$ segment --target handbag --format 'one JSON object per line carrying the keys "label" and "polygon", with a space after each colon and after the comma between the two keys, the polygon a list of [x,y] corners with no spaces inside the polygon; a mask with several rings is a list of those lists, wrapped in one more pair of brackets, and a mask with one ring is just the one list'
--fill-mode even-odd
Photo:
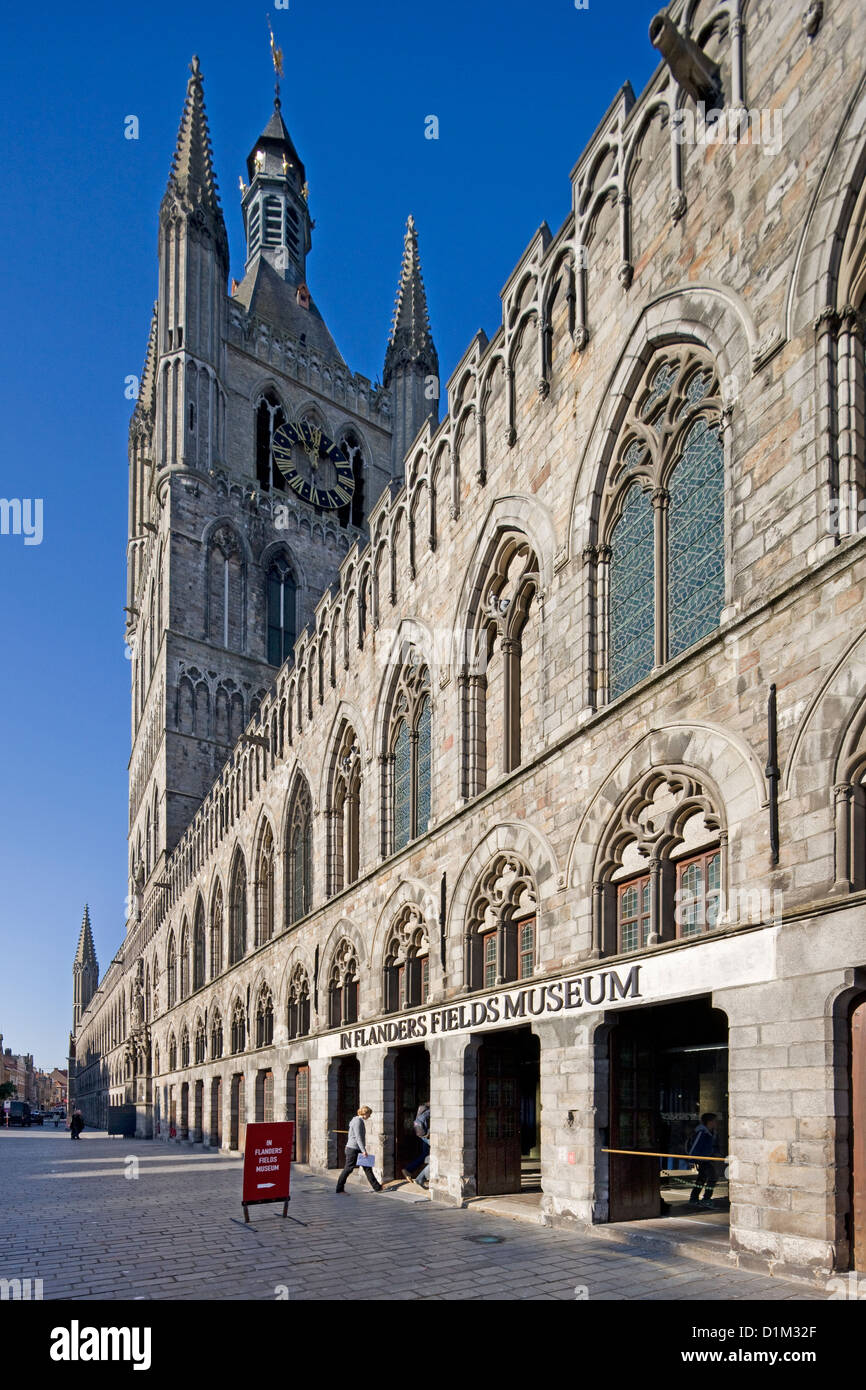
{"label": "handbag", "polygon": [[370,1154],[366,1155],[359,1154],[357,1161],[356,1166],[368,1168],[373,1168],[375,1161],[375,1155]]}

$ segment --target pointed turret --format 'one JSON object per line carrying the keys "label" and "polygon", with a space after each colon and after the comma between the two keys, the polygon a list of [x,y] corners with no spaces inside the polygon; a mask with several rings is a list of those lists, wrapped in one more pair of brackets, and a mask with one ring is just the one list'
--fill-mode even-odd
{"label": "pointed turret", "polygon": [[187,92],[163,206],[180,204],[186,212],[194,215],[199,226],[207,227],[222,254],[223,261],[228,265],[228,243],[213,165],[212,151],[204,101],[203,84],[198,56],[194,56],[191,65],[191,74],[187,84]]}
{"label": "pointed turret", "polygon": [[186,467],[208,473],[218,456],[222,423],[219,417],[220,390],[213,390],[223,368],[222,349],[229,256],[225,225],[217,191],[199,62],[194,56],[169,179],[160,209],[159,288],[156,315],[158,352],[155,417],[158,422],[154,452],[158,469]]}
{"label": "pointed turret", "polygon": [[280,99],[277,95],[272,116],[247,157],[248,186],[242,185],[242,207],[247,243],[247,273],[260,257],[287,282],[294,286],[306,286],[306,258],[311,246],[311,222],[307,204],[308,192],[305,169],[282,117]]}
{"label": "pointed turret", "polygon": [[439,365],[430,327],[427,302],[421,269],[414,218],[410,215],[407,221],[400,279],[389,340],[385,355],[383,383],[392,392],[392,471],[395,477],[401,477],[405,453],[429,416],[438,421]]}
{"label": "pointed turret", "polygon": [[92,934],[89,913],[89,906],[85,905],[84,913],[73,968],[74,997],[73,1006],[73,1031],[77,1031],[82,1016],[98,987],[98,964]]}

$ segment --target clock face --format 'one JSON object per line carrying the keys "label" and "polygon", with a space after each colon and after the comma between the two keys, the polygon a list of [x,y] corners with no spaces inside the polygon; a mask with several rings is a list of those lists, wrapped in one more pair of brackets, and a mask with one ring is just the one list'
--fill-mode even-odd
{"label": "clock face", "polygon": [[319,508],[335,510],[347,506],[355,489],[352,466],[340,449],[324,433],[320,428],[305,421],[289,421],[279,427],[274,433],[272,445],[274,462],[285,477],[288,485],[301,499]]}

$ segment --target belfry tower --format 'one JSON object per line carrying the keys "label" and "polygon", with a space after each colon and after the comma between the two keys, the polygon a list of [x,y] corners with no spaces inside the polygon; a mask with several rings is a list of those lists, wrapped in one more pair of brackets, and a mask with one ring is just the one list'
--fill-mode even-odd
{"label": "belfry tower", "polygon": [[81,1016],[97,990],[99,976],[97,959],[92,934],[88,906],[86,904],[73,967],[73,1033],[77,1031]]}
{"label": "belfry tower", "polygon": [[[427,378],[438,373],[412,220],[407,229],[398,301],[385,365],[390,391],[349,370],[308,285],[313,228],[306,169],[284,121],[278,85],[271,113],[247,157],[239,198],[246,243],[243,278],[230,280],[228,239],[216,181],[199,61],[193,57],[171,170],[159,214],[158,288],[139,393],[130,428],[127,647],[132,679],[132,749],[129,771],[129,932],[143,919],[161,919],[168,858],[248,728],[284,662],[294,660],[294,646],[351,547],[366,542],[368,514],[385,487],[402,476],[404,450],[436,406]],[[275,461],[272,441],[283,426],[295,441],[290,478]],[[354,486],[337,489],[326,478],[335,452],[350,466]]]}

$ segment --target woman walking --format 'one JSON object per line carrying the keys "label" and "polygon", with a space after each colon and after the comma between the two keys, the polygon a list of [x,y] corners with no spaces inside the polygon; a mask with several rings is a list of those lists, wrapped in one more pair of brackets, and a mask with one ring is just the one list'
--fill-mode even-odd
{"label": "woman walking", "polygon": [[[369,1106],[361,1106],[351,1121],[345,1151],[345,1166],[338,1179],[336,1189],[336,1194],[343,1194],[347,1178],[356,1167],[359,1155],[367,1156],[365,1121],[373,1113]],[[364,1165],[363,1170],[374,1191],[379,1192],[383,1190],[376,1178],[371,1167]]]}

